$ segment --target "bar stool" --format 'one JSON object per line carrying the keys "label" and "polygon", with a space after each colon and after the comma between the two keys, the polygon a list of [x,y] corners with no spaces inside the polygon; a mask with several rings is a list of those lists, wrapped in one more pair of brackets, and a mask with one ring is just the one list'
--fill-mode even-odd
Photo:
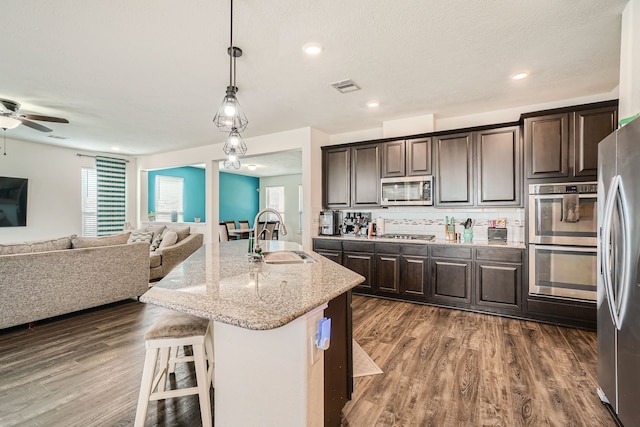
{"label": "bar stool", "polygon": [[[146,354],[135,420],[135,426],[144,427],[149,401],[198,394],[203,427],[212,426],[212,417],[210,399],[210,387],[214,384],[213,331],[209,320],[175,311],[169,311],[162,314],[145,334]],[[174,372],[175,364],[182,362],[194,362],[196,374],[197,386],[193,387],[170,390],[166,390],[167,374]],[[193,356],[186,356],[178,357],[178,347],[192,345]],[[156,365],[160,354],[160,362],[156,374]]]}

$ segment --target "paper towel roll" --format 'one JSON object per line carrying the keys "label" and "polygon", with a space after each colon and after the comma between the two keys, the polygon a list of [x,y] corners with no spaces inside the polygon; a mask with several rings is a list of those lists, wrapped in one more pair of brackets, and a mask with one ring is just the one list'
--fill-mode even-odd
{"label": "paper towel roll", "polygon": [[377,236],[381,236],[385,234],[385,219],[381,217],[378,217],[376,220],[376,234]]}

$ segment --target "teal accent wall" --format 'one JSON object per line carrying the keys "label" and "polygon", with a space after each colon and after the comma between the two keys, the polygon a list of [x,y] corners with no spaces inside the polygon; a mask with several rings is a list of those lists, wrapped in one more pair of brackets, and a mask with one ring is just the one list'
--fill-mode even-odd
{"label": "teal accent wall", "polygon": [[257,190],[260,186],[260,182],[259,178],[236,174],[221,172],[219,174],[219,217],[220,221],[241,220],[248,220],[252,228],[254,219],[259,210],[259,193]]}
{"label": "teal accent wall", "polygon": [[204,223],[206,216],[205,202],[206,192],[206,169],[194,167],[186,166],[182,167],[158,170],[148,172],[148,207],[149,211],[155,211],[155,179],[156,175],[180,177],[184,178],[183,202],[184,222],[194,222],[194,217],[200,217]]}

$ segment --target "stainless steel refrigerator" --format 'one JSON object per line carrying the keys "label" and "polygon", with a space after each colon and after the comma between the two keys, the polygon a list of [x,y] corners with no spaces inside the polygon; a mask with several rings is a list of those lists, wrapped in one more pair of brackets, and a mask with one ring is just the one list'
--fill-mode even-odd
{"label": "stainless steel refrigerator", "polygon": [[640,274],[639,246],[640,238],[640,119],[629,123],[599,142],[598,195],[597,307],[598,337],[598,374],[599,386],[598,393],[603,402],[608,403],[624,426],[640,426],[640,420],[640,337]]}

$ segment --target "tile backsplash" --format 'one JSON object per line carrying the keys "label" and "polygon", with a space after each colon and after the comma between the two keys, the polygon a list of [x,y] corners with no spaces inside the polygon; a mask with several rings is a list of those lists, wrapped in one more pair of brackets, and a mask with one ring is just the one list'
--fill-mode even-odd
{"label": "tile backsplash", "polygon": [[474,240],[487,240],[489,220],[506,219],[507,237],[509,242],[524,242],[525,234],[525,214],[523,208],[500,208],[436,209],[431,207],[417,208],[395,207],[386,209],[371,209],[371,217],[378,224],[382,222],[378,218],[384,219],[384,233],[391,234],[395,233],[418,234],[433,234],[438,239],[445,239],[445,217],[454,218],[456,233],[462,233],[464,229],[463,222],[470,217],[474,222],[473,228]]}

